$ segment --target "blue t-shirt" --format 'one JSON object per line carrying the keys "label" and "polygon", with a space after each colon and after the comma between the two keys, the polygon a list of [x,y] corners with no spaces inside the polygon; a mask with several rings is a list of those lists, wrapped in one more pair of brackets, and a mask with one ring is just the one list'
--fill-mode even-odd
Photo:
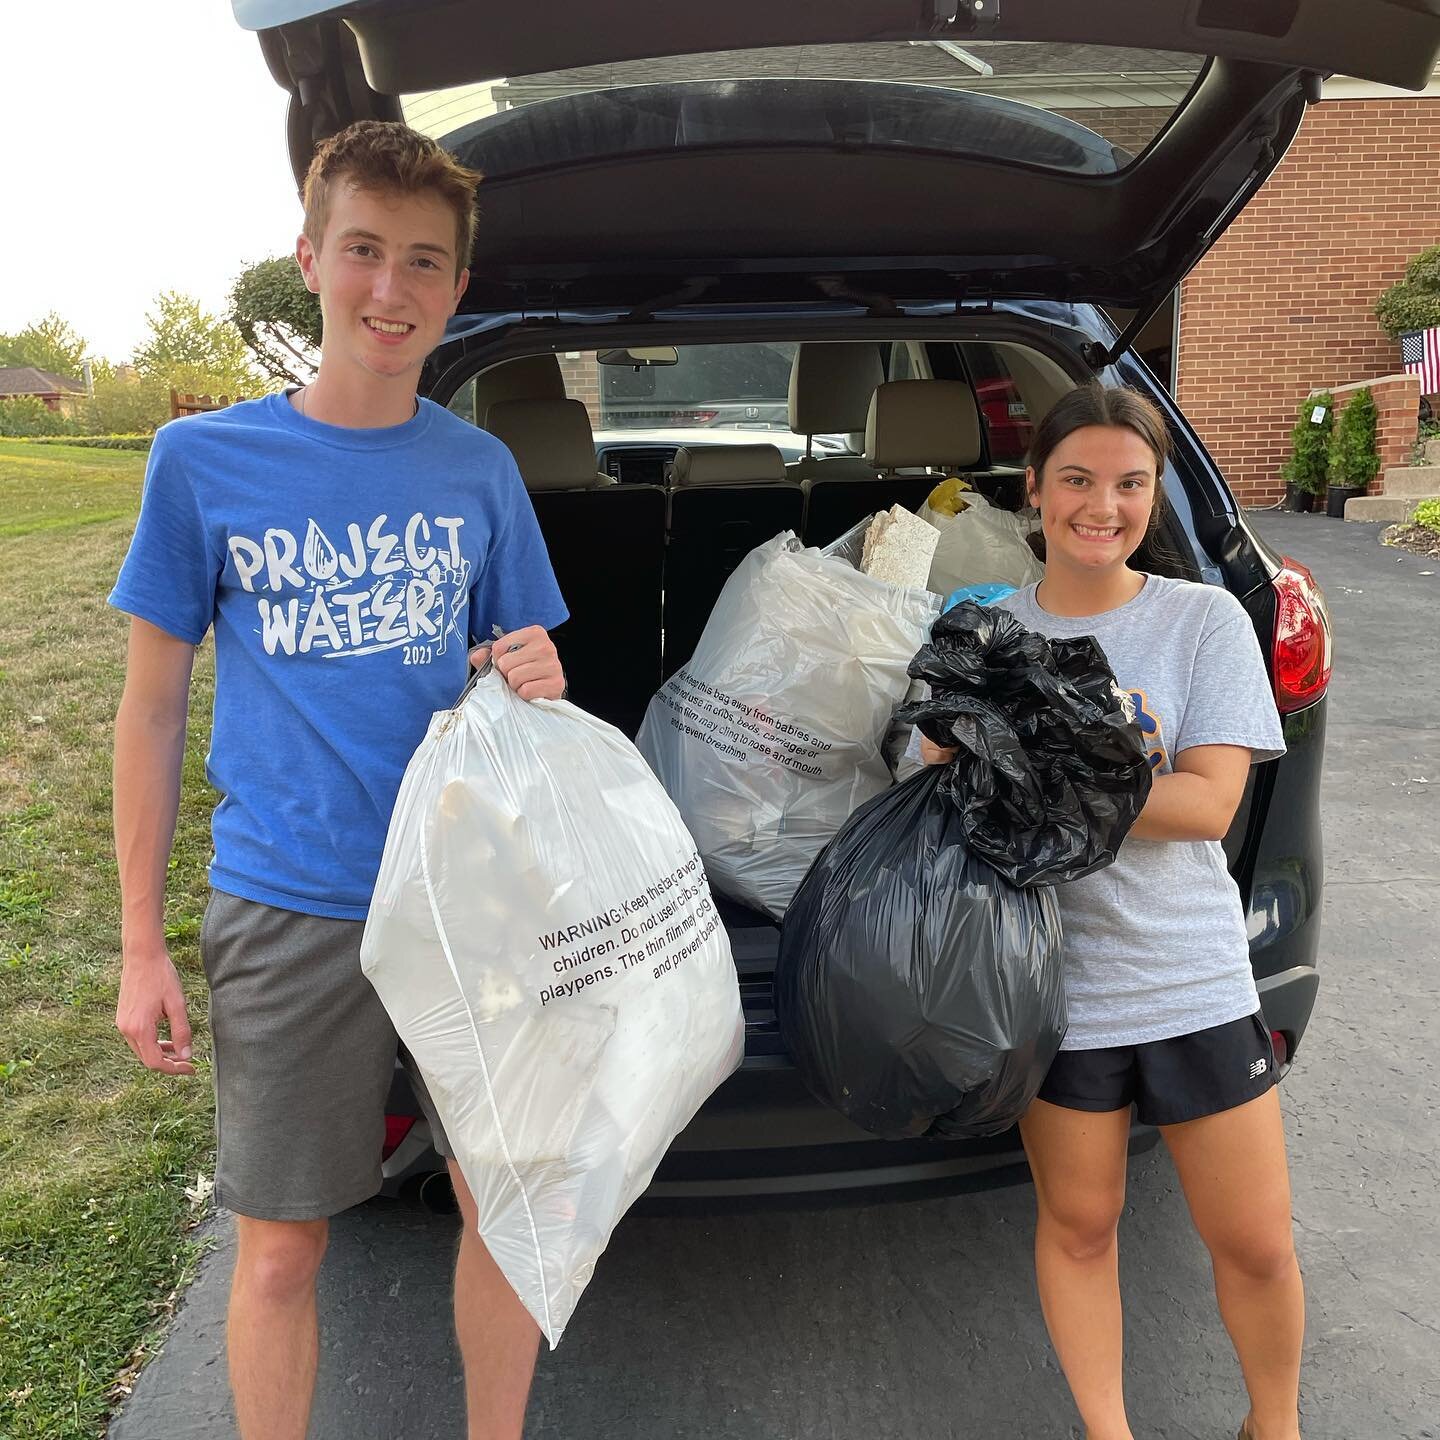
{"label": "blue t-shirt", "polygon": [[567,615],[529,499],[512,456],[502,443],[426,399],[407,423],[373,430],[336,427],[301,416],[281,394],[165,425],[151,450],[139,522],[109,603],[194,645],[216,630],[216,698],[207,776],[222,797],[214,814],[210,883],[221,891],[281,908],[335,918],[365,918],[402,773],[435,711],[452,705],[466,680],[470,645],[527,625],[555,628]]}

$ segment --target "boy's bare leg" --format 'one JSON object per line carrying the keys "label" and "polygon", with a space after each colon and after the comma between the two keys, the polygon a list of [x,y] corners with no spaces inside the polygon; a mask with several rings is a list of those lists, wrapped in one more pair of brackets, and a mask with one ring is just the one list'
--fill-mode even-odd
{"label": "boy's bare leg", "polygon": [[464,1226],[456,1267],[454,1310],[457,1336],[465,1372],[469,1440],[520,1440],[540,1337],[539,1329],[495,1264],[478,1233],[476,1205],[457,1164],[452,1159],[448,1166]]}
{"label": "boy's bare leg", "polygon": [[328,1221],[266,1221],[237,1215],[238,1244],[228,1312],[228,1353],[230,1378],[241,1440],[304,1440],[309,1421],[318,1357],[315,1283],[328,1238]]}

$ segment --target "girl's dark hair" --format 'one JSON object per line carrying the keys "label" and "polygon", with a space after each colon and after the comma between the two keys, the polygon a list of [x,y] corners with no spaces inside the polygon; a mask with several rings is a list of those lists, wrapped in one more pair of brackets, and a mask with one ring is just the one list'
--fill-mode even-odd
{"label": "girl's dark hair", "polygon": [[1109,426],[1129,429],[1145,442],[1155,456],[1157,481],[1163,474],[1170,451],[1169,434],[1160,410],[1149,398],[1133,388],[1092,382],[1067,392],[1053,405],[1037,427],[1028,452],[1027,463],[1034,468],[1038,480],[1053,451],[1074,431],[1091,426]]}

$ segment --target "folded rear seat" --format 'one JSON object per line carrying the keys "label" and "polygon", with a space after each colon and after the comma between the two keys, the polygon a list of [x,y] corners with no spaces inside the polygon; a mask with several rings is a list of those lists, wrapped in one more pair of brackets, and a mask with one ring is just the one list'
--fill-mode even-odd
{"label": "folded rear seat", "polygon": [[[806,544],[827,545],[866,516],[898,504],[917,511],[942,476],[961,473],[977,465],[981,452],[980,418],[972,389],[964,381],[921,379],[883,383],[872,394],[866,426],[865,456],[880,476],[873,480],[815,480],[811,483],[806,515]],[[900,470],[924,469],[926,473],[915,475],[896,474]]]}
{"label": "folded rear seat", "polygon": [[488,407],[486,428],[511,449],[527,487],[570,618],[554,633],[573,701],[633,736],[661,679],[661,596],[665,550],[666,492],[658,486],[620,484],[596,470],[593,434],[584,404],[568,399],[499,400]]}
{"label": "folded rear seat", "polygon": [[724,583],[748,552],[786,529],[800,533],[805,499],[801,484],[787,478],[782,453],[771,444],[680,448],[674,460],[665,576],[663,673],[667,677],[689,661]]}

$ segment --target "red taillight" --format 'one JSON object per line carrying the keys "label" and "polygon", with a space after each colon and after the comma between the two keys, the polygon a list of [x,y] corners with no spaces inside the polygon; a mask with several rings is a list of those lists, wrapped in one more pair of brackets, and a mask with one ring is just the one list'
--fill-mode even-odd
{"label": "red taillight", "polygon": [[388,1158],[400,1145],[416,1122],[416,1116],[386,1114],[385,1119],[385,1137],[382,1152],[382,1160]]}
{"label": "red taillight", "polygon": [[1289,1043],[1285,1034],[1277,1030],[1271,1030],[1270,1035],[1277,1065],[1283,1067],[1287,1062],[1289,1055]]}
{"label": "red taillight", "polygon": [[1286,556],[1280,573],[1273,582],[1277,599],[1273,649],[1274,682],[1277,707],[1282,714],[1297,710],[1320,698],[1326,692],[1332,673],[1332,631],[1323,595],[1307,567]]}
{"label": "red taillight", "polygon": [[673,411],[672,423],[678,426],[706,426],[718,416],[718,410],[712,409],[692,409]]}

